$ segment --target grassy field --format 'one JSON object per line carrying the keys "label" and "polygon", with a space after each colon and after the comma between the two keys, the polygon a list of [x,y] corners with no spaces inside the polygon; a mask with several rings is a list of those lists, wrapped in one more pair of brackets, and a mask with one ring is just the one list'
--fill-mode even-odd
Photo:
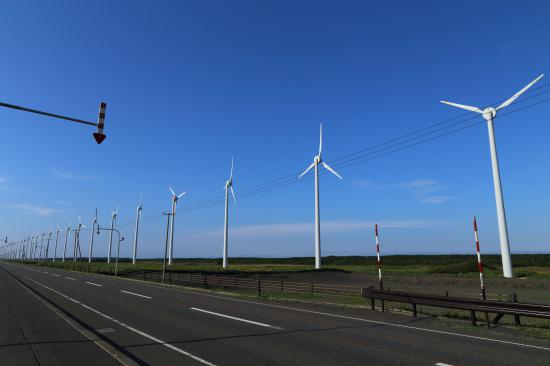
{"label": "grassy field", "polygon": [[[314,259],[309,257],[297,257],[295,258],[231,258],[230,263],[230,268],[225,270],[221,268],[221,259],[196,258],[190,259],[176,259],[168,268],[172,271],[199,271],[233,273],[264,273],[305,272],[311,271],[316,272],[313,266]],[[383,270],[385,275],[451,275],[473,277],[478,275],[476,257],[471,255],[396,255],[383,257]],[[550,279],[550,254],[520,254],[511,256],[516,277],[542,278]],[[323,258],[323,271],[340,271],[348,273],[355,273],[376,274],[376,257],[348,256],[342,257],[330,256]],[[150,270],[162,270],[162,260],[158,259],[139,260],[135,265],[127,258],[119,260],[119,271]],[[501,277],[500,255],[485,255],[483,258],[486,277]],[[93,264],[101,266],[101,270],[110,268],[104,257],[93,260]],[[110,263],[111,268],[115,263]]]}

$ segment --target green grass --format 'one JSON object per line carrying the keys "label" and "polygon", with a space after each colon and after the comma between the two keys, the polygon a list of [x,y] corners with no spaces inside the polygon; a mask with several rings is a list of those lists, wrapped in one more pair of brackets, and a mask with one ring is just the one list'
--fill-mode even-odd
{"label": "green grass", "polygon": [[[168,267],[170,271],[223,272],[226,273],[279,273],[315,271],[313,264],[314,260],[310,257],[278,258],[251,258],[232,258],[230,269],[225,270],[221,269],[221,259],[200,258],[182,259],[175,259],[172,265]],[[383,257],[383,270],[386,275],[443,275],[476,276],[478,272],[477,268],[476,257],[472,255],[394,255]],[[550,254],[518,254],[512,256],[516,277],[550,278]],[[376,273],[376,258],[361,256],[329,256],[323,258],[323,271],[340,271],[352,273]],[[162,269],[162,260],[158,259],[139,260],[134,266],[127,258],[119,260],[119,272]],[[485,274],[488,278],[501,276],[500,255],[495,255],[483,255]],[[114,263],[107,264],[104,258],[98,258],[93,261],[92,266],[99,266],[99,272],[114,271]],[[73,262],[65,262],[66,266]],[[55,264],[61,266],[60,261]]]}

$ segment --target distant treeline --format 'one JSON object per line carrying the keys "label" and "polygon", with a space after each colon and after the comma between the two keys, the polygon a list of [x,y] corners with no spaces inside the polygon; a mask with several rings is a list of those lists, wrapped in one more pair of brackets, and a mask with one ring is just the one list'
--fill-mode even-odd
{"label": "distant treeline", "polygon": [[[444,266],[455,265],[472,267],[475,271],[477,260],[475,255],[389,255],[382,258],[383,265],[388,266]],[[310,265],[314,262],[313,257],[264,258],[252,257],[236,257],[231,259],[231,263],[235,265]],[[322,259],[323,265],[376,265],[376,257],[372,256],[327,256]],[[550,266],[550,254],[512,254],[512,260],[514,267],[533,266]],[[189,259],[174,259],[174,262],[180,264],[221,264],[221,259],[213,258],[191,258]],[[485,266],[496,268],[501,266],[501,259],[500,255],[491,254],[482,256],[483,261]],[[148,259],[151,260],[162,260],[160,259]]]}

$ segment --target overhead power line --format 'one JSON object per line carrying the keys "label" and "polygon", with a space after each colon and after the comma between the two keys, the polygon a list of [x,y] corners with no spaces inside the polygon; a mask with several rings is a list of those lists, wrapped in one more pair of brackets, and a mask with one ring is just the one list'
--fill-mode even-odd
{"label": "overhead power line", "polygon": [[[422,128],[417,129],[399,136],[329,161],[335,168],[343,169],[373,160],[422,144],[468,129],[486,122],[471,112],[467,112]],[[236,192],[236,196],[240,199],[247,198],[294,184],[299,182],[296,178],[302,171],[298,171],[251,186]],[[222,195],[190,204],[181,208],[178,212],[189,212],[218,205],[224,202],[225,196]],[[521,104],[538,97],[550,93],[550,89],[546,90],[550,84],[546,83],[529,91],[525,97],[515,102],[514,104]],[[516,109],[498,115],[506,116],[546,103],[550,102],[550,98],[546,98]],[[162,214],[157,214],[143,219],[143,221],[151,221],[162,218]],[[495,105],[505,100],[499,100],[490,105]],[[312,175],[304,177],[305,180],[312,179]],[[319,173],[321,175],[326,174],[324,171]],[[131,225],[131,223],[121,226]]]}

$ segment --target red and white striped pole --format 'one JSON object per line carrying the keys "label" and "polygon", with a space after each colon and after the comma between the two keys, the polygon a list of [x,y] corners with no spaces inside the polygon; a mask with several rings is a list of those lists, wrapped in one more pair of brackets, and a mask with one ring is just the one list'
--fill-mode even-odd
{"label": "red and white striped pole", "polygon": [[477,259],[478,267],[480,278],[481,294],[484,301],[486,298],[484,282],[483,277],[483,266],[481,258],[480,251],[478,232],[476,217],[474,215],[473,222],[474,230],[476,245]]}
{"label": "red and white striped pole", "polygon": [[380,247],[378,233],[378,226],[379,225],[375,224],[375,234],[376,246],[377,260],[377,264],[379,281],[380,289],[383,289],[382,278],[382,273],[381,266],[382,268],[380,253]]}

